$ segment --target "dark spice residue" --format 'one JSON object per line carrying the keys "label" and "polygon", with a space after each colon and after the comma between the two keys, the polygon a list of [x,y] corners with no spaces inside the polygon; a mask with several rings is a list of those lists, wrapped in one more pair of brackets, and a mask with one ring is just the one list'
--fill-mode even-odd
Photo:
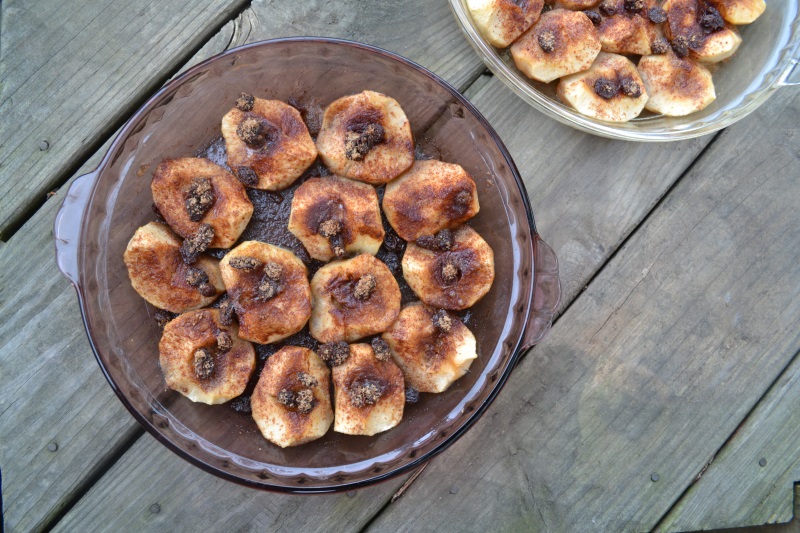
{"label": "dark spice residue", "polygon": [[351,384],[348,392],[351,402],[355,407],[360,408],[369,405],[373,405],[378,402],[382,394],[381,386],[377,381],[369,379],[355,381]]}
{"label": "dark spice residue", "polygon": [[154,314],[153,317],[160,328],[164,328],[170,321],[174,319],[177,315],[168,311],[160,309],[157,309]]}
{"label": "dark spice residue", "polygon": [[379,361],[388,361],[390,357],[390,351],[388,343],[380,337],[376,337],[371,341],[371,345],[374,353],[376,357]]}
{"label": "dark spice residue", "polygon": [[206,251],[210,243],[214,237],[214,229],[208,224],[203,224],[198,227],[195,233],[184,240],[179,251],[184,262],[188,264],[192,264],[196,262],[200,254]]}
{"label": "dark spice residue", "polygon": [[329,366],[333,367],[341,365],[346,361],[350,354],[350,348],[347,342],[341,341],[336,342],[331,342],[320,345],[318,349],[318,354]]}
{"label": "dark spice residue", "polygon": [[215,368],[214,357],[207,348],[200,348],[194,352],[194,359],[193,361],[194,371],[197,378],[203,380],[207,380],[213,376]]}
{"label": "dark spice residue", "polygon": [[418,390],[410,386],[405,388],[405,402],[411,404],[417,403],[419,400],[419,394],[420,394]]}
{"label": "dark spice residue", "polygon": [[251,403],[251,398],[248,396],[240,396],[233,399],[230,404],[232,409],[236,412],[244,414],[252,414]]}

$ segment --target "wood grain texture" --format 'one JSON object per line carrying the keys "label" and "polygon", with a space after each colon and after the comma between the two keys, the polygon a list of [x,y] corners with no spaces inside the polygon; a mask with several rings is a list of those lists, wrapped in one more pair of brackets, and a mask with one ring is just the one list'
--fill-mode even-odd
{"label": "wood grain texture", "polygon": [[[574,233],[586,241],[599,240],[591,254],[574,252],[562,260],[562,267],[574,272],[579,263],[590,256],[592,264],[575,274],[579,279],[567,279],[565,303],[571,300],[625,237],[634,228],[704,146],[706,141],[650,146],[603,140],[576,132],[542,116],[522,102],[495,80],[486,83],[478,92],[475,101],[492,123],[503,126],[500,130],[523,173],[533,198],[538,220],[546,238],[553,241],[557,249],[575,250]],[[208,484],[209,476],[175,457],[160,464],[157,476],[148,468],[136,468],[141,456],[128,453],[65,518],[63,523],[73,528],[94,524],[110,524],[114,527],[150,527],[133,521],[146,507],[138,495],[153,486],[179,479],[182,488]],[[214,491],[205,492],[206,513],[182,513],[181,509],[191,508],[200,496],[192,490],[183,490],[176,485],[170,496],[170,505],[161,512],[179,521],[184,529],[200,529],[209,516],[226,515],[230,500],[207,499]],[[278,522],[269,522],[270,527],[294,529],[290,520],[299,520],[302,525],[307,514],[317,519],[327,513],[328,497],[287,499],[298,510],[293,515],[284,515]],[[241,505],[236,515],[242,524],[262,524],[266,517],[261,505]],[[370,498],[370,507],[375,513],[380,507],[372,507],[373,500],[382,504],[390,498],[403,479],[374,488]],[[355,513],[352,523],[331,522],[336,528],[353,532],[364,524],[366,514]],[[259,494],[230,485],[224,485],[232,497],[247,501],[246,494]],[[595,171],[608,158],[617,162],[617,168],[603,172]],[[551,224],[550,219],[579,218],[562,228]],[[423,474],[410,488],[408,495],[426,488],[416,486],[427,474]],[[574,153],[552,148],[567,144],[576,146]],[[453,455],[454,469],[470,469]],[[557,173],[565,183],[551,182],[549,177]],[[117,507],[108,508],[101,502],[117,501]],[[588,154],[586,159],[577,159],[573,153]],[[431,465],[451,456],[448,451]],[[632,204],[624,206],[619,194]],[[157,444],[148,444],[155,454]],[[582,191],[584,196],[576,196],[576,191]]]}
{"label": "wood grain texture", "polygon": [[[380,509],[402,482],[397,480],[352,493],[320,496],[295,496],[269,493],[241,487],[206,473],[180,459],[147,434],[137,441],[125,455],[57,525],[54,531],[199,531],[301,531],[305,532],[358,531]],[[155,514],[151,510],[152,504],[158,504],[160,510]]]}
{"label": "wood grain texture", "polygon": [[[470,432],[426,469],[408,493],[379,516],[371,531],[432,531],[442,529],[465,531],[644,531],[652,528],[698,474],[797,351],[800,339],[800,262],[798,213],[800,188],[796,138],[799,99],[780,95],[752,116],[724,132],[564,314],[548,338],[523,361],[496,402]],[[562,260],[570,261],[559,232],[576,240],[588,232],[583,248],[590,251],[606,243],[588,240],[597,227],[629,210],[625,186],[619,189],[617,202],[604,202],[589,194],[583,208],[594,205],[593,224],[570,228],[571,215],[548,211],[548,206],[565,204],[545,186],[542,197],[530,186],[546,236],[552,234]],[[551,187],[574,194],[593,184],[586,173],[578,184],[571,180],[574,168],[537,178],[560,183]],[[619,168],[620,158],[607,154],[614,177],[605,187],[630,179],[631,172]],[[592,163],[591,146],[569,145],[571,155]],[[702,526],[687,515],[681,529],[694,530]],[[647,161],[658,147],[645,146],[639,162]]]}
{"label": "wood grain texture", "polygon": [[800,482],[800,455],[797,450],[800,439],[800,426],[797,422],[797,414],[800,410],[800,357],[796,356],[780,377],[744,423],[716,456],[701,477],[689,490],[658,526],[657,531],[685,531],[689,529],[711,529],[790,522],[794,515],[794,483]]}
{"label": "wood grain texture", "polygon": [[[2,58],[0,62],[0,169],[0,236],[5,240],[10,229],[34,206],[44,200],[45,193],[65,180],[69,171],[86,159],[126,116],[199,46],[242,6],[247,0],[189,0],[168,3],[124,0],[72,1],[45,0],[34,2],[2,2]],[[41,142],[47,142],[47,150],[40,149]]]}
{"label": "wood grain texture", "polygon": [[[136,429],[125,409],[117,400],[98,369],[83,328],[74,289],[60,276],[54,260],[52,230],[53,218],[66,192],[62,188],[4,247],[0,259],[0,314],[5,318],[0,324],[0,463],[3,471],[3,496],[5,524],[9,531],[40,530],[79,489],[83,479],[94,474],[98,468]],[[57,444],[57,451],[48,451],[50,443]],[[88,164],[97,165],[98,157]]]}
{"label": "wood grain texture", "polygon": [[[69,502],[89,478],[102,469],[113,455],[141,430],[116,399],[97,368],[83,330],[73,289],[58,273],[53,257],[52,222],[67,186],[52,198],[4,245],[0,265],[0,310],[12,317],[0,326],[0,410],[0,462],[4,475],[4,500],[6,525],[11,531],[41,528]],[[444,4],[436,6],[432,11],[420,2],[414,18],[402,18],[399,6],[383,2],[382,24],[374,24],[372,42],[387,45],[393,41],[386,25],[393,17],[407,26],[395,26],[396,31],[409,32],[426,16],[436,16],[453,42],[441,47],[419,45],[411,51],[414,58],[432,67],[454,56],[461,59],[445,71],[451,81],[464,84],[483,69],[461,37]],[[276,30],[283,22],[277,15],[290,16],[290,7],[256,3],[209,40],[184,68],[228,48],[249,42],[278,36]],[[368,37],[363,18],[350,17],[327,26],[330,35],[353,38]],[[312,500],[298,498],[288,507],[297,507],[300,515],[310,515],[316,506]],[[95,168],[108,146],[107,142],[82,169],[82,173]],[[182,460],[168,453],[175,470],[189,467]],[[301,20],[316,20],[317,16],[303,10],[294,14]],[[46,451],[51,440],[60,446],[56,452]],[[385,484],[382,490],[393,495],[392,485]],[[230,486],[241,491],[241,497],[253,492]],[[296,31],[285,35],[308,33],[291,26]],[[50,399],[42,409],[42,398]],[[332,8],[321,5],[316,10]],[[383,43],[376,35],[383,33]]]}

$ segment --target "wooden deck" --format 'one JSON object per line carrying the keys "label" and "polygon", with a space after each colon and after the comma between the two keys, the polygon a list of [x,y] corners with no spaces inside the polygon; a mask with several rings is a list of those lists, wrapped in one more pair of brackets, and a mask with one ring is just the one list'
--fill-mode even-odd
{"label": "wooden deck", "polygon": [[[186,0],[155,3],[138,0],[13,0],[0,3],[0,312],[0,458],[4,526],[7,531],[259,530],[264,531],[686,531],[792,522],[795,486],[800,477],[800,93],[787,89],[778,92],[754,114],[722,132],[693,141],[654,145],[603,140],[562,126],[528,107],[486,71],[457,27],[445,0],[357,1]],[[200,471],[166,450],[140,428],[115,397],[96,364],[84,332],[74,291],[55,266],[51,225],[67,182],[96,167],[119,126],[167,79],[199,60],[240,44],[289,35],[323,35],[359,40],[395,51],[437,72],[466,94],[500,133],[524,176],[540,230],[560,258],[564,294],[560,315],[549,337],[526,356],[495,403],[471,431],[431,463],[396,501],[391,501],[407,475],[359,492],[321,497],[283,496],[244,489]],[[799,521],[773,530],[797,530]]]}

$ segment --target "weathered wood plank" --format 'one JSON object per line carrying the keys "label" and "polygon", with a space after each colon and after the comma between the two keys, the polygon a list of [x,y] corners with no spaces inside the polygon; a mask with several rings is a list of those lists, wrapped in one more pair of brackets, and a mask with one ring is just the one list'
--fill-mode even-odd
{"label": "weathered wood plank", "polygon": [[[557,250],[566,250],[561,264],[574,279],[567,278],[565,302],[569,302],[625,237],[641,220],[700,151],[708,140],[667,145],[649,146],[603,140],[576,132],[544,117],[527,106],[495,80],[490,80],[476,95],[475,100],[493,124],[498,125],[524,175],[535,204],[537,219],[549,241],[551,237]],[[141,455],[128,453],[66,516],[63,523],[73,529],[93,524],[110,524],[114,527],[150,527],[136,521],[146,507],[137,495],[155,486],[180,478],[182,487],[207,484],[208,476],[196,469],[189,469],[177,456],[158,465],[158,474],[141,467]],[[198,496],[192,491],[176,487],[172,492],[169,508],[162,507],[160,521],[168,516],[180,521],[182,529],[200,528],[210,516],[225,515],[230,502],[204,498],[205,513],[186,513]],[[317,521],[327,512],[328,498],[305,498],[291,520],[301,520],[300,524],[314,524],[293,517],[308,514]],[[263,510],[258,505],[237,507],[237,520],[261,525]],[[397,482],[376,488],[370,501],[385,502],[395,491]],[[248,489],[225,485],[230,497],[242,501],[259,496]],[[336,528],[348,531],[358,529],[365,515],[356,514],[352,522],[336,523]],[[285,516],[269,526],[295,529]],[[582,243],[594,243],[590,250],[575,244],[576,234]],[[572,223],[556,226],[552,220],[573,219]],[[604,168],[607,159],[617,162],[614,169]],[[154,443],[147,445],[153,454],[161,454]],[[453,459],[460,471],[464,466],[454,454]],[[560,146],[573,146],[574,151],[553,149]],[[111,509],[104,502],[121,502]],[[575,158],[576,153],[585,154],[586,159]],[[540,136],[548,142],[531,141]],[[625,205],[619,196],[623,196],[630,205]],[[418,488],[412,485],[409,495]],[[555,174],[559,179],[548,181]]]}
{"label": "weathered wood plank", "polygon": [[[27,8],[3,5],[3,27],[13,28],[3,40],[4,55],[0,63],[0,117],[0,214],[0,239],[34,206],[43,200],[44,193],[64,179],[64,173],[89,155],[88,150],[113,132],[113,128],[184,59],[186,54],[214,34],[208,33],[241,7],[245,0],[193,0],[165,5],[109,0],[102,3],[73,1],[38,3]],[[230,45],[283,36],[318,35],[360,40],[396,51],[436,71],[457,86],[464,87],[485,68],[461,34],[445,2],[414,1],[402,3],[387,0],[365,3],[354,1],[335,3],[319,1],[307,2],[255,2],[240,19]],[[55,26],[51,32],[37,33],[47,26]],[[40,150],[40,142],[47,141],[48,150]]]}
{"label": "weathered wood plank", "polygon": [[800,457],[797,452],[800,439],[800,426],[797,422],[797,414],[800,410],[800,356],[795,356],[794,361],[782,374],[754,411],[715,458],[701,477],[659,524],[658,531],[685,531],[689,528],[710,529],[790,522],[795,515],[793,485],[800,480]]}
{"label": "weathered wood plank", "polygon": [[165,3],[127,0],[71,1],[46,0],[33,3],[2,2],[2,58],[0,62],[0,184],[0,235],[5,240],[9,231],[31,208],[44,200],[45,193],[65,179],[65,174],[89,156],[146,95],[150,93],[200,45],[216,33],[218,28],[245,4],[246,0],[192,0]]}
{"label": "weathered wood plank", "polygon": [[[179,459],[148,435],[137,441],[125,455],[55,527],[55,531],[94,531],[100,529],[119,531],[195,531],[199,529],[225,531],[358,531],[383,505],[402,481],[394,481],[352,493],[321,496],[295,496],[262,492],[244,488],[210,475]],[[158,504],[158,512],[154,513],[153,504]],[[119,483],[122,479],[132,480],[128,483]]]}
{"label": "weathered wood plank", "polygon": [[[800,97],[781,93],[754,115],[723,133],[559,320],[550,337],[523,361],[494,405],[473,430],[426,469],[410,492],[380,515],[371,530],[430,531],[443,528],[460,531],[649,531],[701,470],[800,347],[800,229],[796,214],[800,206],[800,164],[795,143]],[[547,215],[547,205],[562,204],[553,196],[538,212],[547,216],[546,233],[580,239],[585,227],[570,227],[570,217]],[[593,219],[598,225],[627,206],[623,201],[605,203],[588,194],[583,208],[595,204]],[[630,178],[623,159],[609,156],[610,171],[622,182]],[[565,173],[537,177],[559,181],[577,197],[580,187]],[[688,515],[682,525],[690,531],[697,528]],[[563,241],[556,247],[569,263]],[[583,150],[571,151],[587,161]],[[656,147],[646,147],[647,159]],[[601,174],[609,167],[593,166]]]}
{"label": "weathered wood plank", "polygon": [[[58,274],[52,252],[52,220],[63,197],[63,190],[43,206],[4,247],[0,263],[0,312],[11,317],[0,328],[0,433],[0,465],[4,473],[5,524],[13,531],[42,528],[71,500],[76,491],[140,430],[115,397],[98,371],[84,334],[73,289]],[[454,83],[464,85],[482,71],[480,61],[470,52],[466,41],[457,41],[458,31],[444,4],[428,7],[425,2],[418,2],[415,18],[410,19],[399,13],[401,7],[384,1],[381,21],[370,28],[360,28],[365,18],[340,20],[327,27],[329,35],[353,38],[363,37],[385,47],[392,44],[389,20],[402,21],[395,29],[404,35],[420,26],[427,15],[444,22],[430,27],[431,34],[422,33],[418,46],[400,51],[432,68],[443,67],[445,76]],[[296,7],[255,4],[206,43],[189,64],[240,44],[278,36],[277,27],[284,22],[278,16],[294,16],[301,20],[315,20],[322,15],[320,10],[333,8],[314,4],[316,11],[304,11]],[[84,172],[95,168],[108,143],[82,168]],[[436,31],[447,38],[437,47],[433,36]],[[58,442],[58,452],[47,452],[50,441]],[[297,510],[301,514],[310,514],[311,505]],[[296,33],[304,33],[301,26],[291,26]],[[187,467],[180,459],[174,457],[177,466]],[[42,409],[42,398],[50,398]]]}

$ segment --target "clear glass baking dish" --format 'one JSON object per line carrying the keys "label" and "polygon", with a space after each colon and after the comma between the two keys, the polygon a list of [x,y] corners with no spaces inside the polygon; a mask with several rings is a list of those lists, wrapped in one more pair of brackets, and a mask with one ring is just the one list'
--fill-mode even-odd
{"label": "clear glass baking dish", "polygon": [[[292,38],[255,43],[225,52],[192,68],[166,85],[135,113],[112,144],[97,170],[74,180],[55,220],[55,236],[58,267],[77,289],[86,330],[99,365],[122,403],[155,438],[180,456],[211,473],[251,487],[298,493],[319,493],[357,488],[409,470],[450,446],[480,417],[501,389],[521,354],[540,339],[549,328],[561,295],[556,256],[536,232],[530,202],[519,173],[501,140],[479,112],[450,85],[426,69],[394,54],[359,43],[321,38]],[[470,223],[492,246],[496,260],[496,278],[491,290],[471,311],[480,354],[468,373],[441,395],[425,395],[418,404],[408,405],[400,426],[374,437],[347,436],[329,431],[325,438],[293,448],[281,449],[265,441],[251,417],[228,407],[193,403],[166,386],[158,364],[158,343],[161,333],[151,316],[155,310],[132,289],[122,258],[126,245],[136,228],[153,219],[150,185],[153,170],[163,158],[190,156],[220,134],[220,121],[241,91],[285,101],[295,97],[326,106],[336,98],[369,88],[396,97],[408,116],[419,152],[462,165],[479,183],[481,211]]]}
{"label": "clear glass baking dish", "polygon": [[738,27],[744,42],[733,57],[713,70],[717,99],[704,110],[684,117],[668,117],[646,113],[627,123],[611,123],[584,116],[559,101],[556,95],[557,80],[547,84],[528,79],[515,65],[508,50],[496,49],[485,41],[475,26],[467,8],[467,0],[449,0],[456,19],[472,45],[489,69],[521,98],[540,111],[562,123],[586,132],[606,137],[625,140],[655,142],[672,141],[703,136],[733,124],[758,108],[778,87],[800,84],[800,70],[797,66],[800,55],[800,18],[797,0],[768,0],[765,13],[751,25]]}

